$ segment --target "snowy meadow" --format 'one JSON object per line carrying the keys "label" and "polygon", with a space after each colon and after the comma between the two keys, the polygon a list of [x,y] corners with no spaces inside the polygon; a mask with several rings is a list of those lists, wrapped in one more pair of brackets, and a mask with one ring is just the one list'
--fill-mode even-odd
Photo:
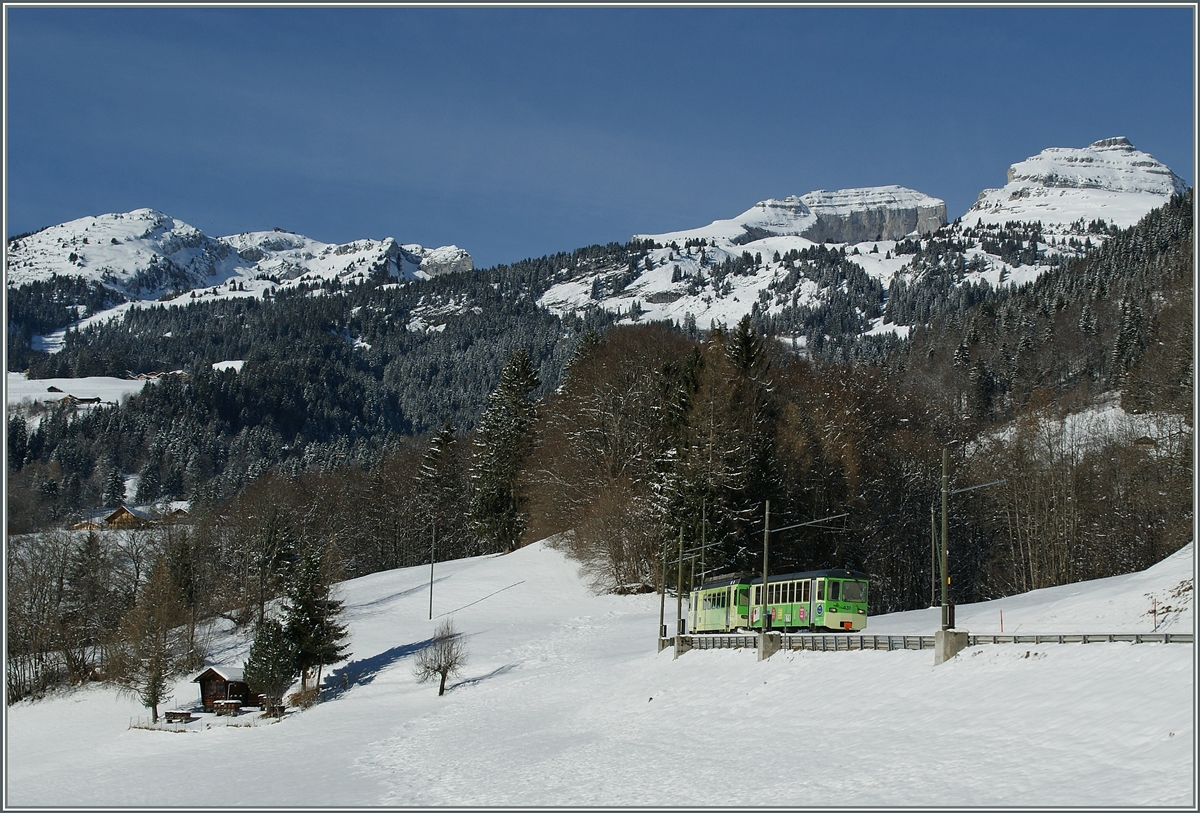
{"label": "snowy meadow", "polygon": [[[148,713],[136,701],[100,685],[9,706],[6,715],[6,807],[587,806],[777,806],[800,807],[917,806],[1196,806],[1194,644],[1000,644],[971,647],[937,668],[931,651],[781,652],[761,663],[749,649],[657,653],[658,596],[594,595],[572,561],[544,542],[508,554],[441,563],[436,566],[431,620],[428,567],[380,572],[339,585],[351,634],[351,658],[326,671],[326,702],[270,723],[251,710],[234,719],[203,716],[174,732],[130,726]],[[1005,633],[1152,632],[1194,632],[1192,544],[1145,572],[1053,588],[957,608],[958,628],[980,634]],[[413,656],[446,616],[466,635],[470,660],[443,697],[413,676]],[[932,609],[870,618],[866,634],[933,634],[940,612]],[[210,663],[240,666],[249,650],[246,638],[217,632],[210,647]],[[199,691],[190,674],[178,682],[168,709],[199,706]]]}

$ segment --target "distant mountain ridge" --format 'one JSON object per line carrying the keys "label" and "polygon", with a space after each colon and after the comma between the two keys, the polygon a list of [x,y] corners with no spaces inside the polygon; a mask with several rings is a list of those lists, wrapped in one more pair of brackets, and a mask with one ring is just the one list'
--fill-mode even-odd
{"label": "distant mountain ridge", "polygon": [[[897,281],[909,292],[936,279],[938,292],[960,284],[1015,285],[1033,281],[1045,270],[1102,243],[1114,228],[1128,227],[1187,188],[1185,182],[1169,168],[1135,147],[1124,136],[1099,140],[1084,148],[1051,148],[1009,167],[1005,187],[983,191],[975,205],[955,222],[947,223],[944,201],[900,185],[811,192],[804,195],[765,200],[739,215],[698,228],[633,237],[656,245],[637,268],[580,273],[546,291],[540,303],[560,313],[602,308],[628,321],[665,319],[706,329],[711,324],[731,324],[747,313],[770,320],[775,328],[793,332],[802,322],[810,333],[824,318],[812,314],[855,290],[862,294],[852,306],[864,331],[905,334],[912,321],[893,322],[879,307]],[[839,251],[842,269],[833,276],[802,256],[823,246]]]}
{"label": "distant mountain ridge", "polygon": [[[604,311],[623,322],[664,320],[701,329],[732,324],[747,314],[766,321],[768,329],[793,335],[907,334],[931,301],[962,285],[1019,285],[1105,241],[1115,227],[1128,227],[1187,187],[1173,171],[1120,136],[1099,140],[1084,148],[1050,148],[1010,166],[1004,187],[984,190],[965,215],[949,223],[943,200],[899,185],[826,190],[761,201],[737,216],[692,229],[633,235],[635,253],[560,269],[530,293],[539,305],[559,315]],[[295,286],[318,287],[378,279],[403,283],[473,269],[470,254],[455,246],[429,249],[388,238],[332,245],[280,230],[214,237],[156,210],[82,218],[9,241],[6,272],[9,288],[56,276],[84,278],[135,301],[185,304],[202,299],[270,295],[274,290]],[[75,326],[95,323],[122,311],[80,308]],[[62,331],[50,342],[32,337],[32,347],[60,347]],[[455,312],[469,313],[478,304],[461,302]],[[888,302],[902,288],[905,304]]]}
{"label": "distant mountain ridge", "polygon": [[282,230],[243,233],[226,237],[210,237],[191,225],[156,210],[145,208],[126,213],[113,213],[78,219],[11,240],[8,245],[7,282],[11,286],[59,275],[91,279],[132,298],[149,299],[230,284],[253,292],[303,279],[323,281],[360,279],[375,273],[399,279],[416,279],[473,267],[469,254],[453,245],[430,250],[415,244],[400,245],[392,238],[359,240],[346,244],[328,244]]}

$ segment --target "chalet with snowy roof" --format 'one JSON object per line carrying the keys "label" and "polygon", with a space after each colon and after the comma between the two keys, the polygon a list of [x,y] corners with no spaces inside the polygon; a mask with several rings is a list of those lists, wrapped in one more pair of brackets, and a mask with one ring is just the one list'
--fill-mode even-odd
{"label": "chalet with snowy roof", "polygon": [[239,667],[213,666],[204,670],[192,682],[200,683],[201,701],[203,706],[210,710],[230,701],[239,701],[242,706],[261,706],[261,697],[250,692],[244,678],[243,669]]}
{"label": "chalet with snowy roof", "polygon": [[111,529],[133,529],[146,527],[154,522],[154,517],[144,510],[122,505],[103,517],[105,526]]}

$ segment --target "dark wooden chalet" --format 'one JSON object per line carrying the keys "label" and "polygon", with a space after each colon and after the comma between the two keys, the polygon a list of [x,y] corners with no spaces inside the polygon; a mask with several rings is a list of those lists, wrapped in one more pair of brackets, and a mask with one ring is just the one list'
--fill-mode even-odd
{"label": "dark wooden chalet", "polygon": [[243,706],[261,706],[261,697],[250,692],[243,676],[243,669],[239,667],[215,666],[207,668],[192,681],[200,684],[201,700],[205,709],[213,709],[217,700],[239,700]]}

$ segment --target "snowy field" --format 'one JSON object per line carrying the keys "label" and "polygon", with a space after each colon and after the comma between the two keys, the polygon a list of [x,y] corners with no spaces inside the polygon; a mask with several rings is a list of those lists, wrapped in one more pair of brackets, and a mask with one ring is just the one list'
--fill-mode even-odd
{"label": "snowy field", "polygon": [[27,400],[31,402],[60,400],[69,394],[79,398],[99,397],[104,402],[118,403],[126,395],[133,395],[141,392],[147,381],[98,376],[79,378],[60,378],[28,379],[24,373],[8,372],[6,378],[6,402],[10,407],[18,405]]}
{"label": "snowy field", "polygon": [[[6,709],[6,806],[296,807],[409,806],[787,806],[792,807],[1195,806],[1195,647],[1188,644],[997,645],[973,647],[935,668],[932,651],[782,652],[761,663],[752,651],[657,652],[658,597],[593,596],[565,556],[541,542],[512,554],[438,564],[430,622],[427,567],[379,573],[342,584],[353,656],[335,669],[327,702],[276,723],[236,728],[203,718],[182,734],[128,727],[145,709],[101,686]],[[1151,600],[1158,600],[1158,631],[1193,632],[1192,592],[1193,546],[1145,572],[957,607],[958,628],[980,633],[1005,633],[1152,631]],[[442,698],[412,677],[413,653],[448,614],[467,635],[471,661]],[[870,618],[866,632],[932,634],[938,623],[937,609]],[[247,642],[226,636],[214,640],[214,661],[241,665]],[[175,707],[196,705],[199,688],[185,679],[177,685]],[[252,711],[235,722],[256,722]]]}

